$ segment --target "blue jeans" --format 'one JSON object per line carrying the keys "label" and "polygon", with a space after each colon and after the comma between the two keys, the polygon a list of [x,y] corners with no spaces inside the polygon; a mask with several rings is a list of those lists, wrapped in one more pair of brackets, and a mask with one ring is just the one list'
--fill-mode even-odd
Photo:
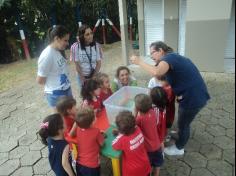
{"label": "blue jeans", "polygon": [[195,118],[198,113],[202,108],[186,109],[179,106],[178,115],[178,126],[179,130],[178,135],[179,133],[179,138],[176,142],[176,147],[179,149],[183,149],[184,147],[187,143],[189,139],[190,135],[190,126],[192,122]]}
{"label": "blue jeans", "polygon": [[77,75],[77,80],[78,88],[81,89],[83,84],[83,81],[81,80],[79,75]]}
{"label": "blue jeans", "polygon": [[47,93],[46,95],[46,98],[48,102],[48,105],[53,108],[56,107],[57,102],[60,97],[65,96],[73,97],[71,88],[68,89],[64,91],[60,91],[55,94],[56,93],[50,94]]}

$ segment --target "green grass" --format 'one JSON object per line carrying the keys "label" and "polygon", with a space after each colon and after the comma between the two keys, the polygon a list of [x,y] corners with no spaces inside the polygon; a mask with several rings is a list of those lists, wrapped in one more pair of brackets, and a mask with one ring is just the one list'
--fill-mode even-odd
{"label": "green grass", "polygon": [[24,82],[30,80],[30,79],[34,80],[36,79],[37,65],[37,60],[35,59],[31,59],[33,60],[26,61],[26,60],[14,62],[14,63],[0,65],[0,93],[4,91],[8,90],[18,85],[24,84]]}

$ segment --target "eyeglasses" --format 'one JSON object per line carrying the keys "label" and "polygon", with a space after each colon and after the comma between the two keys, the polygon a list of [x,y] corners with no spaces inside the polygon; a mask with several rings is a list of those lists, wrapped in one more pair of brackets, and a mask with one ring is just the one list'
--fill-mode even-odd
{"label": "eyeglasses", "polygon": [[151,57],[155,52],[159,52],[155,50],[150,53]]}

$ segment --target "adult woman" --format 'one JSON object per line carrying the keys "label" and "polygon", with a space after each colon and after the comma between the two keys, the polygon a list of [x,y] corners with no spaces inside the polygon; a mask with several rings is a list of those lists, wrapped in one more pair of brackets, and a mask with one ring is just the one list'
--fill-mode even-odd
{"label": "adult woman", "polygon": [[116,74],[114,80],[112,82],[111,86],[112,92],[115,92],[121,88],[121,87],[126,86],[137,86],[137,81],[132,75],[131,77],[131,73],[129,69],[130,68],[128,68],[124,66],[121,66],[117,68]]}
{"label": "adult woman", "polygon": [[60,96],[72,96],[72,94],[70,82],[68,78],[68,74],[67,61],[64,54],[64,51],[68,45],[69,37],[69,31],[63,26],[58,26],[49,29],[48,34],[50,44],[43,50],[38,60],[38,69],[37,82],[42,85],[44,85],[44,89],[48,103],[50,107],[55,108],[57,101]]}
{"label": "adult woman", "polygon": [[79,88],[81,88],[82,85],[86,79],[88,79],[92,78],[95,74],[99,72],[101,67],[101,60],[103,57],[102,50],[100,45],[94,41],[92,29],[87,25],[83,25],[78,30],[78,32],[77,36],[78,42],[74,43],[71,47],[71,52],[70,59],[75,62],[76,69]]}
{"label": "adult woman", "polygon": [[184,147],[187,143],[190,135],[190,125],[196,116],[199,111],[205,106],[210,97],[208,93],[207,88],[201,75],[196,66],[192,63],[190,59],[184,57],[177,54],[172,51],[174,50],[162,42],[156,42],[151,45],[150,49],[151,57],[159,64],[156,66],[152,66],[145,63],[142,60],[135,56],[131,56],[131,62],[138,65],[153,75],[157,77],[166,76],[167,80],[173,89],[178,98],[179,106],[178,118],[179,138],[174,145],[165,149],[165,153],[168,155],[184,155]]}

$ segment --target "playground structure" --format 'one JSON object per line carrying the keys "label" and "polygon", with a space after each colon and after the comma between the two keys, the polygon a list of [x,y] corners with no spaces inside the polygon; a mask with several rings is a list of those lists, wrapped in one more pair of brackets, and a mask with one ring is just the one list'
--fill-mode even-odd
{"label": "playground structure", "polygon": [[97,21],[95,26],[93,30],[94,34],[97,30],[97,29],[101,22],[102,22],[102,31],[103,39],[103,43],[106,44],[106,34],[105,21],[107,21],[109,25],[110,25],[116,34],[121,38],[121,35],[119,30],[117,29],[113,23],[108,17],[106,10],[103,8],[100,12],[99,19]]}
{"label": "playground structure", "polygon": [[[102,44],[107,44],[108,32],[108,28],[111,28],[115,35],[118,36],[118,39],[121,39],[121,33],[118,26],[115,25],[109,16],[105,7],[99,7],[99,3],[98,5],[99,9],[97,9],[97,19],[96,24],[92,27],[94,33],[99,34],[101,37]],[[22,46],[24,53],[26,59],[30,59],[30,52],[27,40],[27,31],[25,34],[24,27],[25,29],[24,23],[22,17],[22,13],[18,11],[18,15],[16,15],[16,22],[19,32],[21,38]],[[50,24],[53,28],[54,27],[58,24],[59,24],[59,19],[57,19],[57,5],[55,0],[53,0],[49,8],[49,16]],[[133,35],[134,37],[133,30],[133,19],[132,12],[133,4],[133,0],[129,0],[128,3],[128,14],[129,24],[128,28],[130,39],[133,43]],[[85,19],[82,18],[81,11],[82,7],[81,3],[78,2],[74,7],[76,26],[81,27]],[[101,24],[101,29],[100,27]]]}

